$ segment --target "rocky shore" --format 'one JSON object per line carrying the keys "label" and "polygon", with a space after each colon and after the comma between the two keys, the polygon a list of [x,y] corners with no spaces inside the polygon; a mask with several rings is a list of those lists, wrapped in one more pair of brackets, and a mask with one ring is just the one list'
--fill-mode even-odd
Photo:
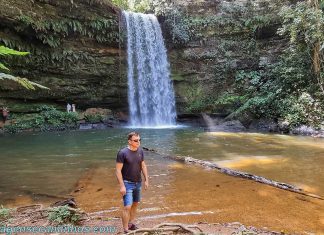
{"label": "rocky shore", "polygon": [[[5,224],[0,225],[0,233],[9,234],[16,234],[17,231],[27,231],[33,229],[37,229],[37,231],[42,231],[46,234],[93,234],[97,233],[104,234],[123,234],[123,230],[120,217],[112,217],[104,211],[100,211],[89,213],[84,213],[79,222],[75,224],[59,224],[48,220],[48,213],[51,209],[38,204],[39,205],[30,205],[18,208],[16,208],[16,212],[13,212],[10,218],[10,222],[4,220]],[[177,222],[178,223],[166,223],[167,219],[149,219],[140,217],[137,221],[137,225],[139,228],[139,232],[132,231],[128,234],[145,234],[145,230],[155,234],[160,234],[162,230],[156,228],[159,226],[164,225],[164,229],[168,229],[169,231],[163,234],[192,234],[196,233],[203,234],[213,234],[232,235],[236,234],[271,235],[288,234],[288,233],[272,231],[266,229],[256,228],[252,226],[246,226],[238,222],[226,223],[214,223],[198,222],[190,224]],[[22,232],[22,234],[36,234],[32,232]]]}
{"label": "rocky shore", "polygon": [[297,127],[290,127],[286,121],[280,120],[259,119],[253,120],[252,119],[246,120],[227,120],[225,116],[219,115],[209,115],[203,114],[201,115],[181,115],[178,119],[179,123],[203,127],[208,131],[234,132],[252,132],[273,133],[294,135],[309,136],[323,138],[324,136],[324,126],[320,128],[316,129],[312,127],[304,125],[301,125]]}
{"label": "rocky shore", "polygon": [[[203,113],[195,115],[191,114],[183,114],[178,116],[177,120],[177,124],[198,127],[203,127],[206,131],[235,132],[251,132],[272,133],[293,135],[308,136],[319,138],[324,138],[324,127],[318,128],[302,125],[295,127],[290,127],[288,122],[279,120],[275,121],[275,120],[262,119],[245,121],[235,120],[227,120],[223,115],[207,115]],[[45,132],[75,130],[106,129],[118,127],[121,127],[127,124],[128,116],[122,112],[114,113],[114,115],[110,109],[90,108],[79,114],[79,121],[73,124],[69,123],[63,123],[60,125],[46,125],[41,128],[19,128],[19,130],[13,132],[30,132],[47,131]],[[0,121],[0,134],[7,132],[11,133],[11,125],[17,121],[13,121],[8,121],[5,126],[4,123]],[[7,131],[5,128],[6,125]]]}

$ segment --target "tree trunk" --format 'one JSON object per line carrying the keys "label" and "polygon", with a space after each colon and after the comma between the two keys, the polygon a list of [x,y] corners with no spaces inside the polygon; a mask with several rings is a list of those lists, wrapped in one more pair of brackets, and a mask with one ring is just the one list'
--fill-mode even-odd
{"label": "tree trunk", "polygon": [[247,179],[272,186],[278,188],[296,193],[306,196],[312,197],[317,199],[324,200],[322,196],[306,192],[302,189],[297,187],[296,186],[281,182],[279,182],[259,176],[255,175],[249,173],[236,170],[219,166],[219,165],[213,162],[197,159],[190,157],[186,156],[182,156],[164,155],[157,152],[156,150],[143,147],[144,150],[152,152],[166,158],[173,159],[171,160],[182,162],[186,164],[193,164],[202,166],[202,167],[214,169],[220,172],[228,175]]}
{"label": "tree trunk", "polygon": [[[320,42],[318,39],[318,41],[314,43],[313,48],[312,62],[314,74],[315,74],[318,84],[323,94],[324,94],[324,90],[321,72],[321,65],[320,48]],[[317,11],[319,10],[319,0],[310,0],[310,3],[313,8],[314,6],[314,10]],[[320,30],[320,24],[319,19],[317,22],[318,30]]]}

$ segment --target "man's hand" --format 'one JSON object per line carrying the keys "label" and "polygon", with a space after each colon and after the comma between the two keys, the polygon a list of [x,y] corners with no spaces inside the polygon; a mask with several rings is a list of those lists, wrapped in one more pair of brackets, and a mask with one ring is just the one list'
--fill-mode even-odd
{"label": "man's hand", "polygon": [[144,189],[147,190],[149,185],[149,180],[148,176],[147,167],[144,161],[143,160],[141,165],[142,169],[142,172],[144,176],[145,181],[144,184]]}
{"label": "man's hand", "polygon": [[123,197],[126,193],[126,189],[125,186],[121,186],[120,188],[120,192]]}
{"label": "man's hand", "polygon": [[144,189],[147,190],[149,186],[149,184],[148,180],[145,180],[144,185]]}
{"label": "man's hand", "polygon": [[123,167],[123,163],[121,163],[117,162],[116,165],[116,176],[120,186],[120,192],[123,197],[126,193],[126,189],[125,186],[123,182],[123,179],[121,171]]}

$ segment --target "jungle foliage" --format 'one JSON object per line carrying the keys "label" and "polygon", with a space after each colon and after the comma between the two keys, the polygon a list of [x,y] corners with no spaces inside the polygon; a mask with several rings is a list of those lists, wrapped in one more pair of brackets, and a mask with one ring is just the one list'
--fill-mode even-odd
{"label": "jungle foliage", "polygon": [[9,133],[14,133],[19,132],[23,130],[30,129],[37,129],[41,131],[50,131],[72,129],[76,129],[78,126],[79,115],[75,112],[68,112],[59,110],[52,106],[43,105],[36,109],[37,113],[29,114],[22,113],[18,114],[13,114],[8,117],[12,120],[10,125],[5,125],[5,131]]}
{"label": "jungle foliage", "polygon": [[[13,64],[19,64],[26,65],[32,68],[41,66],[45,67],[53,66],[62,67],[66,69],[78,65],[80,61],[91,63],[96,63],[96,59],[92,52],[87,50],[83,51],[78,48],[74,48],[74,44],[69,42],[77,39],[84,45],[89,43],[96,42],[100,44],[118,47],[120,38],[118,27],[118,16],[114,13],[107,13],[106,17],[96,13],[88,14],[78,11],[77,6],[71,1],[57,3],[57,7],[63,7],[60,5],[66,5],[67,13],[69,17],[64,17],[63,14],[55,12],[48,12],[47,18],[40,9],[51,11],[52,9],[48,8],[47,1],[38,1],[32,4],[38,5],[31,10],[19,9],[14,17],[14,25],[3,25],[3,30],[14,33],[17,37],[11,37],[5,34],[0,39],[0,43],[9,48],[21,51],[28,51],[32,56],[27,56],[23,62],[18,58],[5,58],[6,62]],[[90,0],[83,2],[91,7],[95,4],[111,4],[109,0]]]}
{"label": "jungle foliage", "polygon": [[[287,122],[290,128],[304,124],[317,128],[324,128],[324,61],[324,28],[323,1],[315,1],[309,2],[300,2],[282,7],[279,13],[280,18],[276,19],[266,15],[259,16],[240,10],[241,18],[223,23],[226,19],[219,20],[213,17],[201,19],[193,18],[188,25],[189,29],[193,28],[196,39],[200,36],[198,32],[202,32],[212,25],[222,28],[229,23],[229,32],[239,31],[244,32],[250,32],[248,38],[241,38],[236,41],[232,36],[232,41],[227,39],[220,39],[214,51],[210,51],[208,55],[187,54],[188,58],[206,61],[210,59],[219,60],[218,54],[222,54],[222,63],[214,63],[215,82],[217,87],[223,87],[226,91],[222,93],[208,92],[201,92],[194,97],[194,101],[189,103],[187,111],[194,112],[219,112],[229,114],[228,118],[235,118],[248,117],[252,119],[268,118]],[[263,63],[253,60],[261,58],[257,49],[258,42],[254,34],[261,28],[279,22],[280,26],[277,32],[282,39],[287,41],[286,47],[281,50],[276,61]],[[239,53],[244,51],[246,60],[251,60],[256,66],[238,69],[236,64],[232,62],[235,57],[232,52]],[[235,47],[236,51],[230,48]],[[232,83],[228,84],[231,79]]]}
{"label": "jungle foliage", "polygon": [[282,21],[282,25],[278,30],[278,34],[290,39],[286,49],[281,54],[278,61],[263,67],[255,71],[239,71],[236,75],[236,88],[241,89],[243,86],[247,92],[242,93],[249,97],[245,103],[232,114],[237,117],[247,112],[256,118],[265,117],[281,119],[289,123],[292,127],[304,124],[312,126],[316,128],[323,127],[324,117],[323,63],[324,55],[324,19],[323,10],[319,8],[319,2],[314,1],[310,2],[300,2],[294,5],[285,6],[281,9],[280,14]]}
{"label": "jungle foliage", "polygon": [[53,48],[58,47],[62,44],[62,40],[66,37],[73,35],[80,35],[85,36],[89,38],[93,38],[100,43],[117,43],[119,38],[118,29],[117,31],[118,24],[115,18],[99,18],[90,20],[85,22],[81,22],[80,20],[70,19],[51,19],[44,21],[39,20],[38,18],[27,15],[22,15],[17,18],[22,23],[21,26],[17,27],[17,31],[21,31],[25,30],[30,26],[36,33],[36,37],[43,42],[43,44],[48,45]]}

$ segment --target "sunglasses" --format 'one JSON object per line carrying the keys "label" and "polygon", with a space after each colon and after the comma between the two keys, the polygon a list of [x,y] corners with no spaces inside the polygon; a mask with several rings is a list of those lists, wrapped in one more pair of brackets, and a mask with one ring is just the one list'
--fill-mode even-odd
{"label": "sunglasses", "polygon": [[142,140],[140,139],[136,140],[131,140],[135,142],[140,142]]}

